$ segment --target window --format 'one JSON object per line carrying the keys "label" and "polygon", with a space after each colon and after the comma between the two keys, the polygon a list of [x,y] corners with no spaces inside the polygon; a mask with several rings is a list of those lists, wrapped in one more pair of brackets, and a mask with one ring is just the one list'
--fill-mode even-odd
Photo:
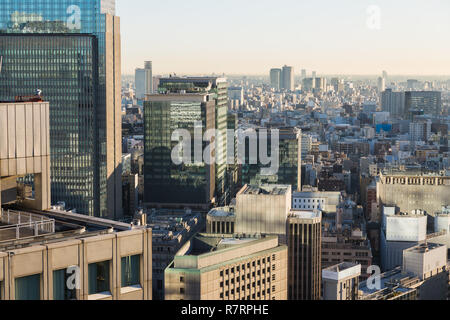
{"label": "window", "polygon": [[89,264],[88,268],[88,272],[89,292],[90,295],[99,293],[108,292],[110,291],[110,261],[106,261],[102,262]]}
{"label": "window", "polygon": [[[73,277],[74,274],[68,273],[66,269],[61,269],[63,270],[58,270],[53,272],[53,299],[61,301],[62,300],[76,300],[76,289],[75,282],[69,280],[69,278]],[[71,285],[71,288],[69,289],[69,284]],[[68,284],[68,280],[71,282]]]}
{"label": "window", "polygon": [[180,294],[185,294],[185,289],[184,288],[180,288]]}
{"label": "window", "polygon": [[180,283],[184,283],[185,281],[184,277],[180,277]]}
{"label": "window", "polygon": [[121,260],[121,277],[122,275],[121,281],[122,287],[128,287],[138,285],[140,285],[140,256],[138,255],[133,256],[123,257]]}
{"label": "window", "polygon": [[223,277],[224,273],[223,271],[220,271],[220,277]]}
{"label": "window", "polygon": [[40,300],[40,274],[36,274],[38,275],[33,275],[25,277],[17,278],[15,280],[15,300]]}

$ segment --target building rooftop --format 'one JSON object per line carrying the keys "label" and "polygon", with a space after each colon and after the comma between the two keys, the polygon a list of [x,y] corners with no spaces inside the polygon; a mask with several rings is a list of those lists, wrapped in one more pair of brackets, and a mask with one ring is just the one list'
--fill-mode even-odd
{"label": "building rooftop", "polygon": [[0,251],[11,250],[39,245],[58,242],[73,239],[77,239],[101,235],[144,228],[128,224],[69,212],[65,212],[57,210],[43,211],[29,210],[14,206],[0,210]]}
{"label": "building rooftop", "polygon": [[304,219],[308,219],[321,218],[322,214],[321,215],[321,211],[317,210],[312,211],[308,211],[292,210],[290,213],[290,217],[295,218]]}
{"label": "building rooftop", "polygon": [[292,187],[288,185],[269,185],[255,186],[249,185],[244,187],[240,194],[251,195],[286,195]]}
{"label": "building rooftop", "polygon": [[222,207],[218,208],[215,208],[211,210],[208,214],[209,216],[216,217],[228,217],[235,216],[234,209],[234,207]]}
{"label": "building rooftop", "polygon": [[426,253],[433,250],[437,248],[439,248],[445,246],[441,244],[429,243],[423,243],[411,248],[404,250],[404,252],[419,253]]}

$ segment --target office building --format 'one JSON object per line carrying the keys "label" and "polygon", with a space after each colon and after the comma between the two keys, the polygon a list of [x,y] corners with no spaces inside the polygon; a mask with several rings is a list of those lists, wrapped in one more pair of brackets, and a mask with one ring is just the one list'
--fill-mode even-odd
{"label": "office building", "polygon": [[422,213],[424,212],[415,212],[410,214],[404,213],[396,213],[394,208],[384,208],[382,226],[380,236],[381,266],[383,271],[387,271],[403,265],[402,264],[403,251],[426,241],[427,239],[427,216]]}
{"label": "office building", "polygon": [[[62,0],[20,1],[0,0],[0,27],[0,54],[3,58],[2,69],[0,77],[0,100],[11,101],[17,96],[31,95],[39,88],[50,105],[51,194],[53,203],[60,201],[66,202],[67,206],[83,214],[114,219],[120,219],[122,215],[121,192],[121,140],[121,70],[120,19],[115,14],[115,0],[80,0],[74,5],[73,1]],[[80,10],[80,22],[70,18],[77,6]]]}
{"label": "office building", "polygon": [[405,92],[395,92],[390,89],[386,89],[383,93],[382,91],[381,102],[382,110],[385,112],[389,112],[392,117],[401,117],[404,115],[405,101]]}
{"label": "office building", "polygon": [[292,208],[296,210],[308,210],[306,211],[314,210],[318,210],[331,213],[337,211],[337,206],[342,202],[342,196],[341,192],[308,192],[293,192],[292,199]]}
{"label": "office building", "polygon": [[359,288],[359,278],[361,274],[361,265],[345,262],[322,270],[323,300],[339,301],[350,300],[358,300]]}
{"label": "office building", "polygon": [[302,69],[301,72],[301,78],[302,80],[306,78],[307,74],[307,73],[306,69]]}
{"label": "office building", "polygon": [[146,95],[153,93],[153,80],[152,61],[146,61],[143,69],[139,68],[135,70],[135,82],[136,92],[135,94],[137,99],[144,99]]}
{"label": "office building", "polygon": [[[151,300],[152,275],[151,271],[152,231],[147,228],[79,214],[50,209],[50,202],[49,103],[43,101],[37,96],[32,99],[16,103],[0,103],[0,226],[0,300]],[[30,197],[19,191],[22,183],[17,183],[17,178],[27,174],[34,175],[34,196]],[[22,126],[24,130],[16,130]]]}
{"label": "office building", "polygon": [[282,73],[281,80],[282,78],[281,85],[282,89],[284,89],[288,91],[293,91],[295,87],[294,76],[294,68],[289,66],[287,66],[285,65],[282,69]]}
{"label": "office building", "polygon": [[405,117],[413,121],[415,115],[430,115],[437,116],[441,115],[442,111],[442,103],[441,92],[431,91],[409,91],[405,93]]}
{"label": "office building", "polygon": [[272,184],[291,185],[294,190],[301,190],[301,166],[302,138],[301,130],[297,128],[287,127],[285,128],[279,128],[278,137],[278,150],[279,168],[275,173],[266,175],[262,173],[262,169],[270,167],[273,163],[266,165],[262,165],[261,153],[260,149],[261,145],[267,145],[267,153],[272,151],[272,141],[273,137],[272,132],[268,130],[267,135],[267,141],[261,138],[261,128],[256,128],[257,140],[257,160],[255,164],[251,163],[252,159],[250,153],[251,148],[246,140],[245,160],[242,165],[242,183],[255,185]]}
{"label": "office building", "polygon": [[322,271],[321,262],[322,214],[318,211],[291,211],[287,221],[288,251],[289,249],[288,260],[288,300],[319,300],[321,295],[321,275]]}
{"label": "office building", "polygon": [[280,69],[271,69],[270,74],[270,79],[271,87],[275,89],[275,90],[279,90],[281,89],[282,77],[282,70]]}
{"label": "office building", "polygon": [[249,186],[245,185],[237,195],[235,209],[236,219],[235,234],[242,235],[261,234],[278,235],[280,239],[280,243],[286,243],[286,221],[291,209],[291,199],[292,195],[291,186],[275,185]]}
{"label": "office building", "polygon": [[[56,211],[31,212],[26,209],[16,210],[0,209],[0,221],[4,226],[0,231],[0,300],[152,300],[152,275],[151,271],[152,259],[152,231],[143,227],[132,227],[128,224],[71,213]],[[78,282],[75,278],[74,274],[78,274]],[[16,233],[17,228],[21,233]]]}
{"label": "office building", "polygon": [[218,205],[223,205],[231,200],[231,195],[226,181],[227,167],[227,136],[228,92],[228,84],[227,79],[218,77],[170,77],[168,78],[161,78],[159,89],[160,93],[167,92],[178,92],[211,94],[215,102],[215,128],[220,134],[222,138],[216,140],[216,150],[215,183],[215,192],[214,196]]}
{"label": "office building", "polygon": [[433,215],[441,211],[443,206],[449,205],[450,183],[450,177],[439,174],[423,173],[408,171],[392,171],[390,172],[381,173],[377,179],[377,190],[378,204],[381,209],[383,206],[392,207],[397,207],[402,212],[409,213],[417,209],[422,210],[429,214]]}
{"label": "office building", "polygon": [[[214,141],[201,141],[201,159],[194,158],[196,139],[194,135],[201,123],[201,140],[207,130],[215,129],[215,103],[213,95],[201,93],[197,94],[191,93],[170,93],[164,94],[149,95],[144,103],[145,158],[144,165],[144,203],[147,207],[178,208],[182,209],[186,207],[196,208],[208,211],[214,202],[215,196],[215,166],[212,151],[209,159],[203,159],[203,151]],[[176,129],[188,130],[192,142],[186,147],[191,147],[191,157],[188,150],[179,151],[177,160],[172,159],[173,151],[182,141],[172,141],[172,135]]]}
{"label": "office building", "polygon": [[173,263],[165,270],[165,300],[225,300],[229,301],[250,300],[287,300],[287,246],[279,245],[277,236],[257,237],[220,237],[200,234],[185,245],[175,257]]}

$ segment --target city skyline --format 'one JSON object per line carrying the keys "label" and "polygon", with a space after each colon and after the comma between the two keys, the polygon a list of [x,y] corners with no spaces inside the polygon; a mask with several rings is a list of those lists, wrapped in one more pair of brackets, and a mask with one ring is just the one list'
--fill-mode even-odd
{"label": "city skyline", "polygon": [[[134,6],[125,6],[124,0],[117,0],[117,12],[122,21],[123,75],[131,74],[147,60],[154,61],[154,74],[223,74],[233,75],[242,74],[262,75],[275,66],[287,64],[294,66],[298,75],[301,69],[316,70],[318,74],[367,75],[379,74],[386,69],[390,75],[442,76],[450,74],[450,64],[446,63],[450,50],[450,45],[439,38],[439,33],[450,28],[449,10],[450,3],[441,0],[423,1],[398,1],[392,4],[385,0],[352,2],[346,0],[337,4],[333,1],[323,0],[314,3],[285,0],[275,3],[271,1],[260,1],[257,6],[249,1],[244,3],[233,0],[212,5],[203,0],[186,3],[176,0],[162,3],[134,0]],[[417,16],[416,12],[426,12],[426,15]],[[216,12],[222,13],[218,19]],[[143,37],[142,29],[147,29]],[[323,8],[330,9],[324,12]],[[189,20],[182,17],[188,16]]]}

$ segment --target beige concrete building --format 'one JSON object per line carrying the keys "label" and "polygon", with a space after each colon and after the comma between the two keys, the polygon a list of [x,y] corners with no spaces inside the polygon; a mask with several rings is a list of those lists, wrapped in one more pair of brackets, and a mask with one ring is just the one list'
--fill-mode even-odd
{"label": "beige concrete building", "polygon": [[426,212],[431,215],[441,212],[443,206],[449,205],[450,197],[450,177],[443,175],[410,173],[405,171],[387,174],[380,174],[377,181],[377,194],[379,209],[385,206],[398,207],[401,212],[411,212],[418,209]]}
{"label": "beige concrete building", "polygon": [[25,211],[2,210],[0,217],[2,227],[0,231],[0,291],[2,300],[145,300],[152,298],[152,229],[129,226],[131,225],[70,213],[54,211],[50,212],[30,213]]}
{"label": "beige concrete building", "polygon": [[292,211],[287,221],[287,231],[289,252],[288,265],[288,294],[289,300],[319,300],[321,295],[321,274],[322,270],[321,263],[321,259],[322,215],[320,211]]}
{"label": "beige concrete building", "polygon": [[359,278],[361,274],[361,265],[345,262],[322,270],[323,296],[323,300],[332,300],[334,301],[339,300],[358,300]]}
{"label": "beige concrete building", "polygon": [[32,208],[39,210],[48,209],[50,205],[50,151],[49,128],[49,102],[21,102],[17,103],[0,103],[0,205],[17,201],[17,178],[27,175],[34,175],[35,191],[35,199],[23,199],[22,202]]}
{"label": "beige concrete building", "polygon": [[258,238],[249,238],[219,237],[204,235],[199,235],[183,247],[172,263],[165,271],[166,300],[287,300],[287,247],[279,244],[277,235]]}
{"label": "beige concrete building", "polygon": [[292,193],[291,186],[279,185],[273,185],[251,186],[245,185],[237,195],[236,200],[236,227],[235,234],[242,234],[250,235],[259,234],[264,234],[279,235],[281,243],[285,243],[286,235],[286,224],[287,218],[291,209]]}

